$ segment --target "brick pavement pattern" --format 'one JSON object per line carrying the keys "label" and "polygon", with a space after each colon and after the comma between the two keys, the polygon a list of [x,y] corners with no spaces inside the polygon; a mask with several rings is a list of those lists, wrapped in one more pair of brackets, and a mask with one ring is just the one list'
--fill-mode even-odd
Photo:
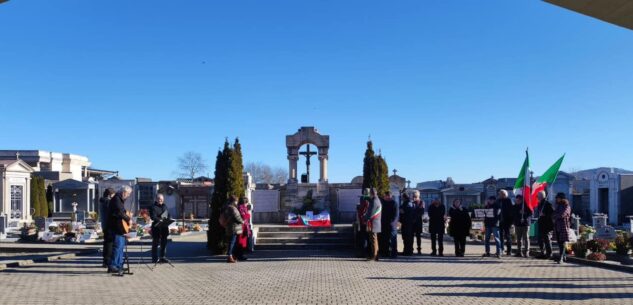
{"label": "brick pavement pattern", "polygon": [[[452,244],[446,243],[447,257],[418,256],[369,262],[353,257],[351,253],[335,253],[323,251],[262,251],[252,255],[249,261],[226,265],[223,257],[209,256],[204,247],[204,235],[177,239],[170,245],[169,254],[175,267],[160,265],[154,270],[140,263],[140,254],[149,257],[148,248],[130,247],[134,275],[121,278],[107,275],[101,267],[99,254],[38,264],[0,271],[0,304],[153,304],[399,304],[625,304],[633,304],[633,275],[624,273],[570,264],[558,265],[550,261],[515,258],[480,258],[484,247],[468,245],[466,258],[456,258],[451,255]],[[124,298],[116,302],[114,295]],[[424,245],[428,251],[428,240]]]}

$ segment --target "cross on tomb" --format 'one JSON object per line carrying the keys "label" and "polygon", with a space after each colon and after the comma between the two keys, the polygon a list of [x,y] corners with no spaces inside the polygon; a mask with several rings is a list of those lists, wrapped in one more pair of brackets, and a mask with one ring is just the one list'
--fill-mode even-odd
{"label": "cross on tomb", "polygon": [[305,151],[298,153],[306,157],[306,167],[307,183],[311,182],[310,181],[310,157],[314,155],[317,155],[317,152],[314,152],[310,151],[310,144],[308,144]]}

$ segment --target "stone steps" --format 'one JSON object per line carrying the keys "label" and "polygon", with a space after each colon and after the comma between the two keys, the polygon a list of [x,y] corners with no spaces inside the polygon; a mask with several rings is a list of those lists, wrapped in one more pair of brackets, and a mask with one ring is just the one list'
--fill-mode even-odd
{"label": "stone steps", "polygon": [[315,249],[330,250],[353,249],[353,229],[351,225],[337,225],[330,227],[292,227],[285,225],[261,225],[256,227],[257,231],[256,249],[263,250],[296,250]]}

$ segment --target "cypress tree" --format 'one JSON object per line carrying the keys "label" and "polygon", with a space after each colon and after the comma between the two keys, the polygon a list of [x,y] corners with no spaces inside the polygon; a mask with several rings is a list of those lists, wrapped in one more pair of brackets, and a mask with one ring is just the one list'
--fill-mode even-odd
{"label": "cypress tree", "polygon": [[208,241],[207,246],[213,253],[220,254],[224,252],[226,248],[225,241],[224,243],[225,230],[219,224],[219,217],[223,207],[227,200],[227,165],[225,152],[228,152],[228,142],[225,142],[225,146],[224,150],[219,150],[216,159],[214,178],[214,189],[211,201],[211,211],[209,219]]}
{"label": "cypress tree", "polygon": [[367,142],[367,147],[364,158],[363,163],[363,184],[362,188],[364,189],[374,187],[376,187],[375,164],[375,154],[373,150],[373,144],[371,140]]}
{"label": "cypress tree", "polygon": [[49,211],[48,206],[48,202],[46,196],[46,187],[44,178],[40,177],[38,177],[39,182],[38,183],[39,185],[38,190],[39,188],[38,198],[40,210],[39,215],[42,217],[48,217]]}
{"label": "cypress tree", "polygon": [[219,216],[230,195],[234,195],[240,198],[244,196],[245,192],[243,175],[243,162],[241,146],[237,137],[232,148],[229,144],[228,139],[226,139],[222,150],[218,152],[216,159],[214,183],[214,190],[211,201],[211,214],[209,220],[209,229],[207,239],[207,247],[216,254],[226,253],[226,244],[224,239],[225,231],[219,224]]}
{"label": "cypress tree", "polygon": [[382,196],[388,191],[390,190],[388,171],[388,166],[385,159],[380,155],[376,158],[377,178],[377,185],[376,187],[379,195]]}
{"label": "cypress tree", "polygon": [[38,217],[40,216],[40,212],[41,210],[39,204],[40,204],[39,197],[40,199],[39,192],[40,194],[39,189],[38,177],[33,176],[31,179],[30,184],[30,202],[31,208],[34,212],[33,211],[32,217]]}
{"label": "cypress tree", "polygon": [[243,168],[241,146],[239,142],[238,138],[236,138],[233,147],[230,152],[230,168],[228,178],[228,195],[234,195],[240,198],[244,197],[245,193],[243,174]]}

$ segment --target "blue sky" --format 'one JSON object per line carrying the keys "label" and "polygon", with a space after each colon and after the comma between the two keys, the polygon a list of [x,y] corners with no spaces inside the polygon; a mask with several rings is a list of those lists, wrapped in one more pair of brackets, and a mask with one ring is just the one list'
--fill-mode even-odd
{"label": "blue sky", "polygon": [[516,177],[523,160],[525,147],[529,147],[534,171],[539,175],[563,153],[568,153],[563,170],[610,166],[633,169],[630,121],[633,117],[633,32],[539,1],[178,1],[10,1],[0,6],[0,149],[39,149],[88,155],[94,167],[117,170],[125,177],[173,178],[179,156],[188,150],[202,153],[213,169],[214,158],[225,137],[240,136],[247,160],[287,167],[285,135],[294,133],[300,126],[315,126],[331,138],[329,169],[331,182],[347,182],[361,173],[365,143],[369,134],[392,167],[414,182],[451,177],[458,182],[476,182],[491,176]]}

